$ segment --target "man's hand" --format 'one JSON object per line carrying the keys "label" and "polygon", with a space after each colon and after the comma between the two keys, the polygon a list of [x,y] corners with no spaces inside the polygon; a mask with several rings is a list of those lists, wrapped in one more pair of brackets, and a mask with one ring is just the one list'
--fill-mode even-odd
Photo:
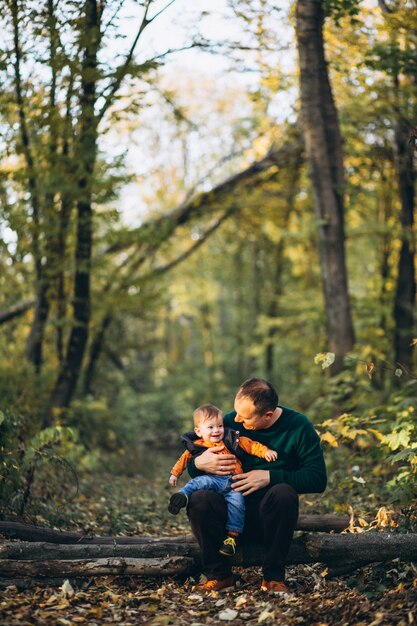
{"label": "man's hand", "polygon": [[233,476],[233,490],[237,492],[241,492],[244,497],[270,484],[270,474],[269,470],[251,470],[249,472]]}
{"label": "man's hand", "polygon": [[234,470],[236,463],[236,459],[234,455],[228,454],[216,454],[216,452],[224,449],[224,445],[222,443],[221,445],[214,447],[208,449],[199,456],[195,458],[195,466],[197,469],[206,473],[218,475],[228,475]]}
{"label": "man's hand", "polygon": [[175,487],[177,486],[177,477],[175,475],[171,474],[169,480],[169,482],[170,486]]}

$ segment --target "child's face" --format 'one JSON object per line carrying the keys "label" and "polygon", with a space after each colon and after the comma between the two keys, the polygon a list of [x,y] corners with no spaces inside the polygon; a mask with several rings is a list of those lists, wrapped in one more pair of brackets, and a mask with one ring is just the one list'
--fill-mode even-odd
{"label": "child's face", "polygon": [[209,442],[214,443],[220,442],[223,438],[224,434],[224,428],[223,419],[220,415],[218,416],[212,417],[202,422],[194,429],[197,435],[205,441]]}

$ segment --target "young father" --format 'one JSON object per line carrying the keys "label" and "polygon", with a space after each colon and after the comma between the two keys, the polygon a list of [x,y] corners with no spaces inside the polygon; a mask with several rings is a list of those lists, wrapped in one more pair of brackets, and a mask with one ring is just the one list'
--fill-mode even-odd
{"label": "young father", "polygon": [[[285,563],[298,517],[298,494],[324,492],[327,482],[326,469],[319,438],[311,422],[302,414],[278,404],[278,393],[268,381],[258,378],[251,378],[242,384],[235,397],[234,410],[224,416],[224,426],[238,430],[240,434],[260,442],[278,453],[278,460],[270,462],[254,456],[245,455],[243,459],[243,473],[234,476],[234,489],[245,496],[246,510],[243,540],[263,541],[265,550],[261,589],[271,593],[290,593],[285,581]],[[202,551],[203,573],[207,579],[199,585],[199,589],[220,591],[233,586],[230,559],[218,553],[224,539],[227,516],[226,502],[222,496],[213,491],[197,491],[191,495],[188,507],[188,514],[191,526]],[[189,462],[188,470],[192,477],[205,473],[228,476],[236,463],[234,455],[216,454],[224,445],[207,450]]]}

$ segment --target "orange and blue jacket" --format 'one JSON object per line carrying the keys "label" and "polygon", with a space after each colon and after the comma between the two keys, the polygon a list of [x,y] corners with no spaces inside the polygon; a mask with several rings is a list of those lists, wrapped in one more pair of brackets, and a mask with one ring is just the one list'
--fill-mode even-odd
{"label": "orange and blue jacket", "polygon": [[[261,458],[265,458],[265,454],[271,449],[260,443],[254,441],[247,437],[233,437],[233,449],[231,450],[226,446],[225,439],[228,443],[232,441],[230,434],[226,432],[231,429],[225,429],[226,436],[221,442],[211,443],[195,437],[194,433],[188,433],[182,436],[182,438],[187,448],[172,468],[170,474],[179,477],[185,470],[190,460],[203,453],[208,448],[216,447],[223,444],[225,448],[215,453],[220,455],[231,454],[241,456],[239,448],[248,454]],[[230,474],[237,474],[242,473],[242,465],[239,459],[236,457],[236,465]]]}

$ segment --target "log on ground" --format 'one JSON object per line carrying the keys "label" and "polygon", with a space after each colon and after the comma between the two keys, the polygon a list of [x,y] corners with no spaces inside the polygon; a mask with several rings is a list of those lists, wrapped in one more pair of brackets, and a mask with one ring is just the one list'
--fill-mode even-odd
{"label": "log on ground", "polygon": [[[45,542],[63,544],[76,544],[80,543],[85,544],[126,544],[128,545],[155,542],[155,538],[136,536],[107,536],[85,535],[64,531],[59,531],[44,527],[40,527],[16,521],[0,521],[0,535],[12,539],[20,539],[24,541]],[[318,532],[341,532],[349,526],[349,517],[329,514],[321,515],[300,515],[297,524],[296,530]],[[161,538],[161,541],[176,541],[176,537],[169,538]],[[192,535],[189,535],[192,542]]]}
{"label": "log on ground", "polygon": [[123,576],[143,576],[147,577],[168,576],[187,573],[193,571],[195,567],[194,559],[190,557],[176,557],[150,559],[112,557],[108,558],[69,560],[0,560],[0,575],[10,577],[45,577],[49,578],[60,577],[85,577],[110,575]]}
{"label": "log on ground", "polygon": [[[0,577],[27,576],[29,570],[33,576],[86,576],[108,574],[118,574],[146,576],[185,574],[200,566],[200,555],[197,544],[186,536],[185,540],[179,537],[174,541],[150,540],[147,544],[129,545],[65,545],[41,543],[17,543],[4,544],[0,548]],[[368,563],[388,561],[399,558],[405,561],[417,561],[417,534],[397,534],[374,532],[367,533],[335,535],[308,533],[293,540],[286,564],[301,564],[322,563],[328,567],[330,574],[345,573]],[[261,565],[264,555],[262,546],[257,544],[243,544],[233,559],[232,564],[243,567]]]}

